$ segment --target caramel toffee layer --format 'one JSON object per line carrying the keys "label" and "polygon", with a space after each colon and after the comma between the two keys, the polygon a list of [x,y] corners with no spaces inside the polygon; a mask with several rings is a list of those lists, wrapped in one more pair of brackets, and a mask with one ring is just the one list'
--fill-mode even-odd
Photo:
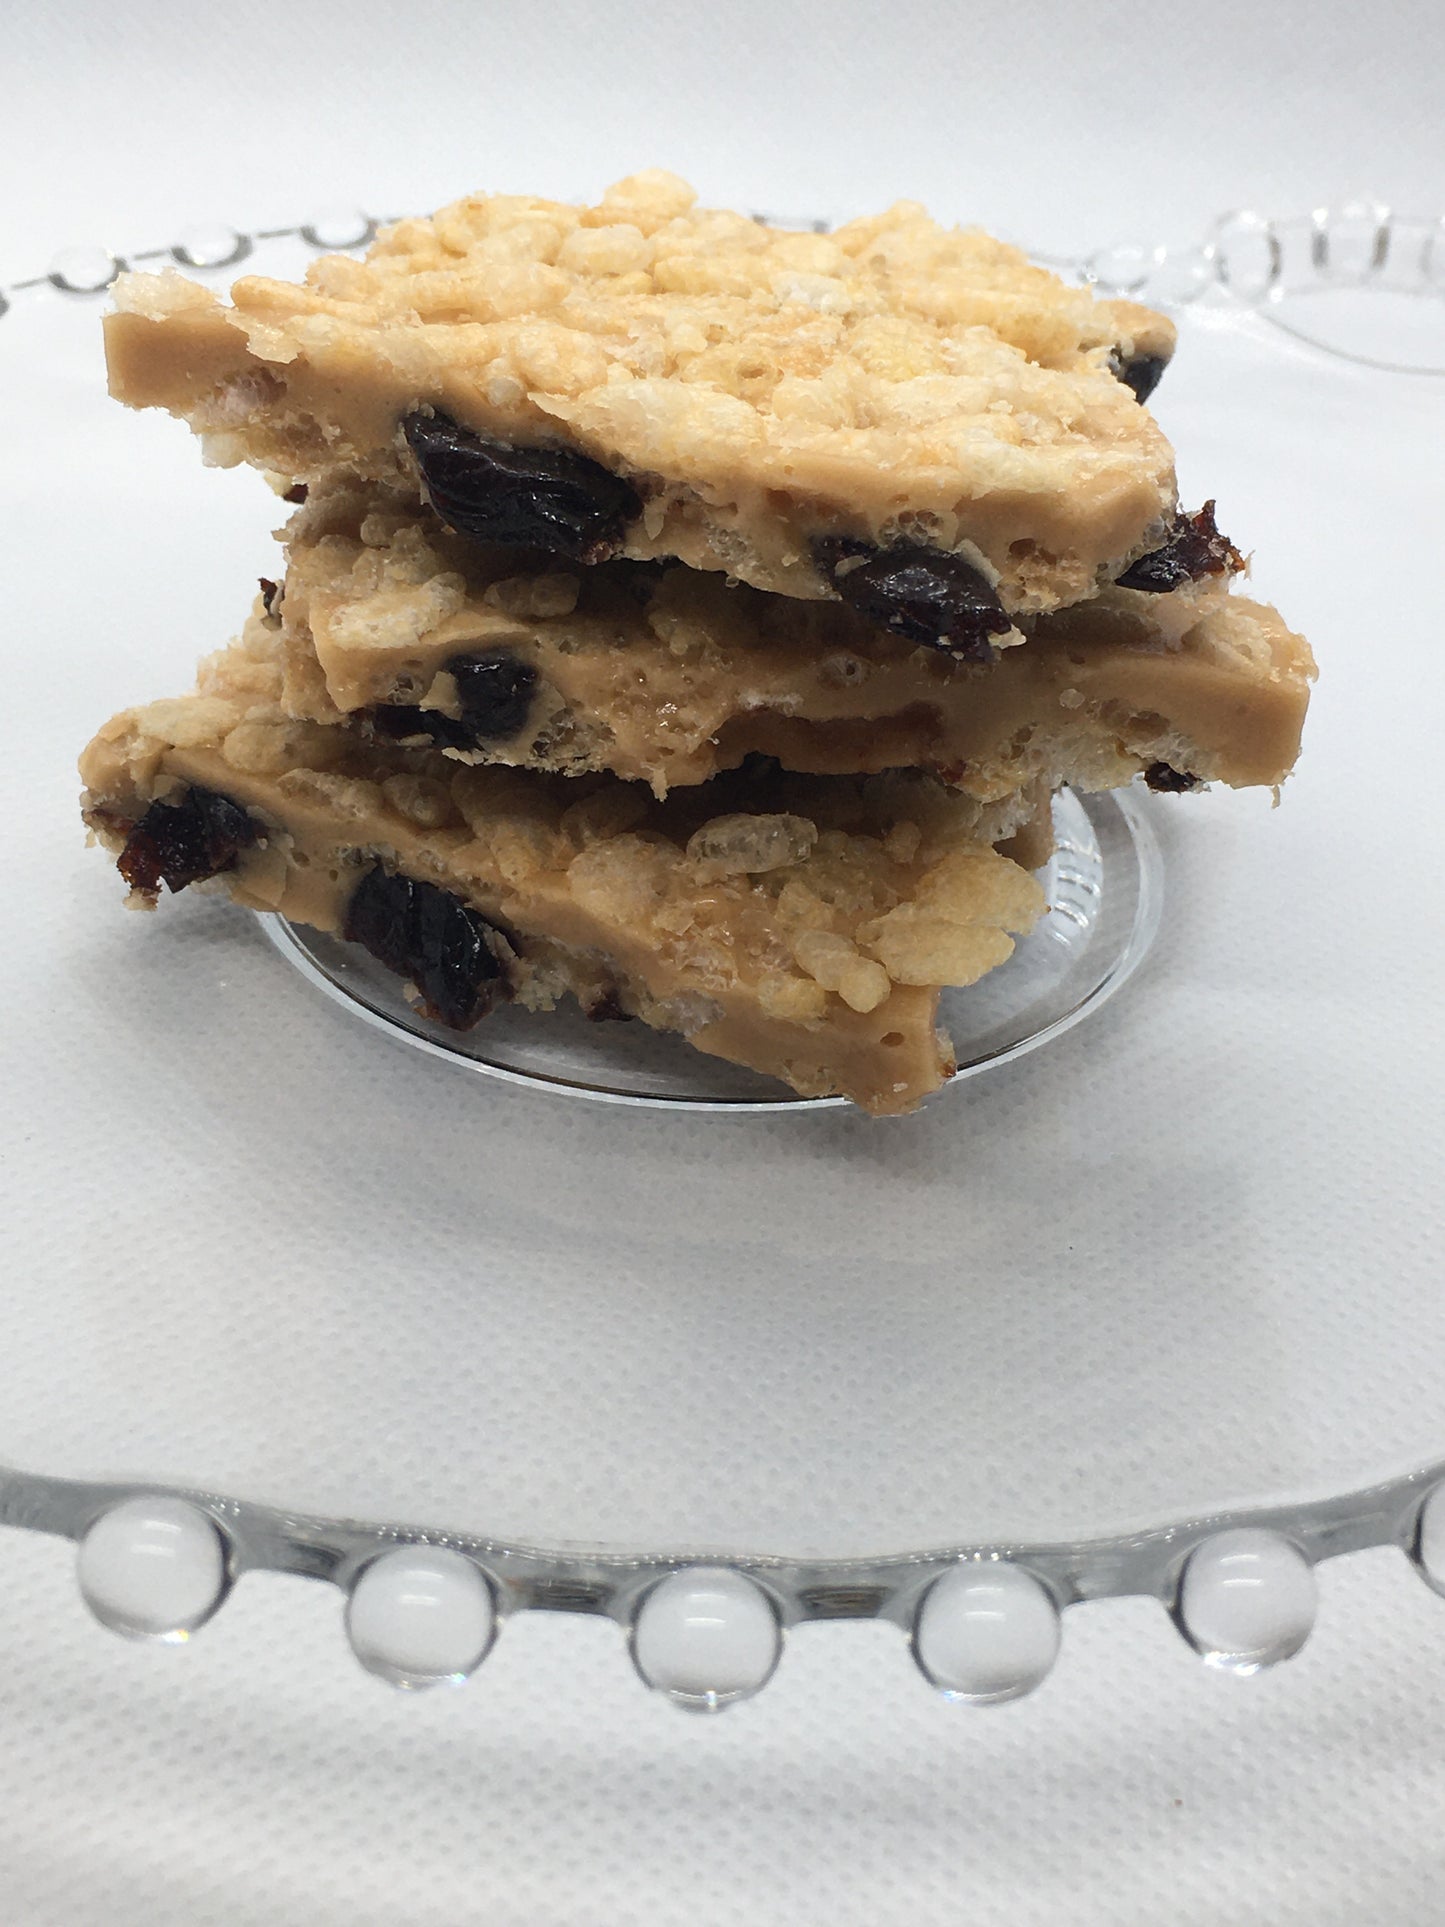
{"label": "caramel toffee layer", "polygon": [[952,1073],[952,1053],[936,1028],[940,987],[970,984],[1003,961],[1044,908],[1041,890],[1027,870],[994,847],[1037,818],[1037,794],[981,803],[917,773],[841,778],[792,776],[763,761],[658,800],[639,784],[462,765],[434,751],[369,744],[350,728],[291,719],[282,709],[272,635],[258,622],[246,640],[209,662],[194,695],[125,712],[100,732],[83,757],[86,817],[143,904],[208,878],[240,902],[352,937],[411,983],[421,1006],[441,1021],[466,1027],[504,998],[544,1010],[570,992],[592,1014],[630,1016],[681,1033],[699,1048],[780,1078],[804,1095],[842,1094],[878,1114],[909,1110]]}
{"label": "caramel toffee layer", "polygon": [[576,565],[673,557],[783,595],[815,600],[849,593],[828,557],[839,542],[873,558],[911,551],[912,585],[861,578],[855,588],[900,621],[941,620],[935,637],[967,652],[1017,637],[1014,620],[1084,599],[1166,541],[1177,506],[1171,450],[1143,403],[1174,349],[1172,324],[1148,309],[1069,286],[979,230],[945,230],[908,202],[825,235],[780,231],[728,211],[699,209],[685,184],[655,171],[619,183],[593,208],[522,197],[478,196],[385,230],[362,261],[334,255],[313,263],[303,285],[243,277],[227,303],[176,273],[122,275],[106,332],[113,393],[134,406],[160,405],[189,421],[218,463],[252,462],[294,487],[350,473],[423,495],[453,528],[484,540],[533,545]]}
{"label": "caramel toffee layer", "polygon": [[607,771],[666,793],[764,753],[799,771],[830,775],[925,767],[979,798],[1002,795],[1043,780],[1109,789],[1160,762],[1194,778],[1240,785],[1280,783],[1295,761],[1314,668],[1307,645],[1267,606],[1227,593],[1230,566],[1206,509],[1180,536],[1218,565],[1164,591],[1115,586],[1085,604],[1032,622],[1028,644],[987,663],[958,662],[888,632],[842,602],[808,603],[767,595],[675,564],[563,569],[552,558],[458,538],[395,491],[333,486],[314,490],[285,533],[289,562],[283,591],[263,584],[263,615],[274,625],[289,710],[320,722],[350,717],[379,740],[430,745],[459,757],[569,773]]}

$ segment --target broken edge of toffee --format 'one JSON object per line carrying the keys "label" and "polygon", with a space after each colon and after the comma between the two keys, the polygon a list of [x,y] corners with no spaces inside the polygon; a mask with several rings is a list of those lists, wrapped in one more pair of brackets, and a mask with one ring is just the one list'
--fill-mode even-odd
{"label": "broken edge of toffee", "polygon": [[1007,633],[1014,626],[987,577],[962,557],[920,544],[904,544],[878,549],[850,536],[827,536],[814,539],[813,555],[820,573],[843,600],[869,621],[912,642],[939,649],[960,661],[993,662],[997,655],[990,638]]}
{"label": "broken edge of toffee", "polygon": [[361,879],[348,904],[343,932],[345,939],[360,944],[388,968],[415,986],[425,1015],[454,1029],[467,1030],[514,993],[510,967],[516,953],[506,934],[448,890],[376,866]]}
{"label": "broken edge of toffee", "polygon": [[641,513],[643,499],[632,484],[583,454],[560,447],[518,447],[489,440],[438,412],[411,411],[402,421],[404,435],[414,457],[428,501],[446,526],[459,533],[507,546],[535,547],[587,566],[607,560],[621,546],[627,525]]}
{"label": "broken edge of toffee", "polygon": [[172,893],[233,867],[238,851],[260,841],[262,829],[244,809],[221,794],[193,785],[178,802],[154,801],[131,830],[117,860],[117,870],[134,891],[154,902],[163,883]]}

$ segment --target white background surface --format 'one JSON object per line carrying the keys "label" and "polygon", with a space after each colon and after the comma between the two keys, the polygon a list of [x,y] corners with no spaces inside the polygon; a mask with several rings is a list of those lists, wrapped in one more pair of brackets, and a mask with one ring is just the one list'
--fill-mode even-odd
{"label": "white background surface", "polygon": [[[1209,1674],[1155,1609],[1137,1602],[1070,1613],[1058,1672],[1034,1701],[982,1714],[943,1707],[912,1674],[891,1628],[806,1628],[760,1701],[711,1723],[687,1720],[641,1694],[612,1626],[532,1616],[513,1625],[465,1693],[404,1700],[361,1674],[345,1651],[336,1594],[296,1582],[249,1580],[188,1651],[135,1650],[100,1634],[82,1615],[65,1547],[7,1532],[0,1540],[0,1913],[18,1922],[621,1922],[1158,1922],[1428,1921],[1439,1917],[1445,1704],[1445,1609],[1388,1553],[1325,1566],[1320,1631],[1288,1668],[1249,1684]],[[339,200],[399,212],[480,185],[580,194],[653,160],[687,172],[709,197],[790,212],[863,210],[906,192],[1046,249],[1198,236],[1214,213],[1243,202],[1282,212],[1365,191],[1417,213],[1445,208],[1441,20],[1433,7],[1152,15],[1121,7],[672,9],[252,6],[227,12],[156,7],[33,10],[7,26],[0,281],[38,271],[65,242],[156,245],[190,219],[287,224]],[[1279,557],[1266,583],[1321,643],[1360,591],[1320,565],[1354,567],[1343,513],[1316,556]],[[1313,752],[1387,722],[1362,658],[1339,661]],[[1389,1215],[1411,1125],[1382,1100],[1364,1199],[1349,1220],[1363,1242],[1373,1208]],[[1308,1172],[1328,1125],[1325,1077],[1297,1120],[1278,1114],[1278,1170]],[[182,1314],[189,1261],[204,1278],[206,1226],[161,1250],[156,1306]],[[105,1383],[105,1346],[71,1324],[76,1391]],[[1429,1217],[1410,1223],[1408,1285],[1427,1313]],[[1300,1176],[1279,1239],[1311,1236],[1312,1193]],[[1364,961],[1377,973],[1388,892],[1377,876]],[[357,1462],[328,1463],[324,1429],[311,1440],[317,1481],[345,1486]],[[1336,1045],[1345,1033],[1328,978],[1304,974]],[[187,1102],[184,1075],[168,1064],[141,1103]],[[283,1376],[273,1431],[284,1434],[306,1382]],[[46,1417],[34,1399],[8,1412],[39,1449]],[[237,1444],[238,1465],[267,1466],[265,1424]],[[1417,1062],[1412,1117],[1428,1118],[1429,1055]],[[1120,1059],[1101,1085],[1103,1112],[1125,1106]],[[1277,1068],[1305,1077],[1299,1039],[1281,1039]],[[101,672],[90,704],[140,693]],[[1287,813],[1263,826],[1299,864]],[[1148,1225],[1133,1225],[1118,1248],[1143,1263]],[[1032,1085],[1021,1081],[996,1115],[1025,1115]],[[1227,851],[1227,812],[1194,849]],[[1206,1308],[1184,1324],[1214,1357]],[[184,1111],[214,1145],[224,1118]],[[1291,1333],[1262,1333],[1287,1371]],[[1421,710],[1439,712],[1439,677],[1420,690]],[[109,908],[88,884],[76,918]],[[54,1171],[84,1154],[56,1142]],[[7,500],[24,492],[10,453]],[[1209,427],[1201,405],[1184,455]]]}

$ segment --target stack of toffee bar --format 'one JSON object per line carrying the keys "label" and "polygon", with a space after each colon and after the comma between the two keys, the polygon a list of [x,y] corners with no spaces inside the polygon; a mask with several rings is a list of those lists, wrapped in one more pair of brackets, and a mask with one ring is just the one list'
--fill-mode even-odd
{"label": "stack of toffee bar", "polygon": [[637,1018],[813,1095],[841,1093],[875,1114],[908,1111],[952,1073],[938,996],[999,966],[1040,915],[1057,788],[1278,786],[1296,759],[1313,666],[1307,645],[1269,608],[1232,591],[1242,560],[1205,507],[1180,511],[1170,447],[1144,403],[1173,351],[1173,327],[1152,311],[1069,286],[981,232],[942,229],[910,203],[822,235],[701,208],[675,177],[649,172],[618,184],[594,207],[481,196],[383,231],[365,258],[320,258],[301,285],[242,279],[227,304],[177,273],[124,275],[105,328],[113,394],[184,417],[214,464],[253,464],[293,506],[277,580],[265,580],[238,641],[202,662],[194,693],[123,712],[84,752],[85,815],[140,904],[210,878],[239,902],[345,935],[402,976],[429,1017],[465,1029],[507,999],[544,1010],[570,995],[597,1019]]}

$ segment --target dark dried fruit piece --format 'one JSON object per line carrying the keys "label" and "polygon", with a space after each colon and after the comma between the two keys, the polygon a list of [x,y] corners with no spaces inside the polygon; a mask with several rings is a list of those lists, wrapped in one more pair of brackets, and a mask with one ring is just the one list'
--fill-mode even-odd
{"label": "dark dried fruit piece", "polygon": [[913,642],[941,649],[959,660],[992,662],[996,655],[989,638],[1007,633],[1013,624],[984,574],[960,557],[921,545],[901,545],[880,550],[848,537],[822,537],[813,543],[816,565],[842,598],[870,621]]}
{"label": "dark dried fruit piece", "polygon": [[408,742],[419,738],[437,747],[467,750],[476,746],[472,733],[464,722],[440,711],[413,706],[384,704],[376,706],[367,712],[373,731],[391,741]]}
{"label": "dark dried fruit piece", "polygon": [[280,591],[278,583],[262,576],[258,581],[263,603],[264,612],[269,617],[275,613]]}
{"label": "dark dried fruit piece", "polygon": [[237,851],[248,849],[260,839],[261,828],[230,798],[196,786],[188,790],[178,803],[153,803],[130,833],[115,865],[132,889],[155,899],[163,883],[168,890],[179,890],[233,867]]}
{"label": "dark dried fruit piece", "polygon": [[1202,786],[1202,779],[1186,772],[1182,772],[1167,763],[1160,761],[1150,765],[1144,772],[1144,780],[1150,790],[1160,793],[1186,793]]}
{"label": "dark dried fruit piece", "polygon": [[1244,559],[1217,527],[1214,516],[1215,500],[1209,500],[1197,512],[1178,514],[1166,544],[1135,561],[1117,580],[1118,586],[1149,593],[1167,593],[1203,576],[1237,572],[1244,567]]}
{"label": "dark dried fruit piece", "polygon": [[458,1030],[469,1029],[497,1004],[513,995],[509,967],[515,954],[504,933],[447,890],[378,867],[369,872],[353,893],[347,912],[344,937],[365,947],[386,966],[416,986],[425,1015]]}
{"label": "dark dried fruit piece", "polygon": [[1144,403],[1156,389],[1169,363],[1167,356],[1140,354],[1125,358],[1115,350],[1110,361],[1111,372],[1132,391],[1139,402]]}
{"label": "dark dried fruit piece", "polygon": [[519,734],[526,725],[539,680],[535,666],[504,649],[452,658],[446,666],[456,682],[463,720],[478,744],[503,741]]}
{"label": "dark dried fruit piece", "polygon": [[520,448],[489,441],[440,414],[411,413],[402,424],[430,503],[444,523],[457,532],[500,544],[536,547],[588,566],[606,560],[620,546],[627,526],[641,511],[642,499],[633,486],[586,456],[568,450],[545,447]]}
{"label": "dark dried fruit piece", "polygon": [[585,1007],[585,1015],[592,1022],[632,1021],[632,1014],[623,1008],[616,987],[609,987]]}
{"label": "dark dried fruit piece", "polygon": [[282,499],[291,505],[302,505],[307,501],[309,492],[307,484],[297,482],[283,492]]}
{"label": "dark dried fruit piece", "polygon": [[466,750],[518,736],[527,723],[539,679],[535,667],[507,650],[454,657],[445,665],[456,684],[462,715],[458,719],[433,709],[393,704],[378,705],[369,713],[374,731],[394,741],[422,737],[440,747]]}

